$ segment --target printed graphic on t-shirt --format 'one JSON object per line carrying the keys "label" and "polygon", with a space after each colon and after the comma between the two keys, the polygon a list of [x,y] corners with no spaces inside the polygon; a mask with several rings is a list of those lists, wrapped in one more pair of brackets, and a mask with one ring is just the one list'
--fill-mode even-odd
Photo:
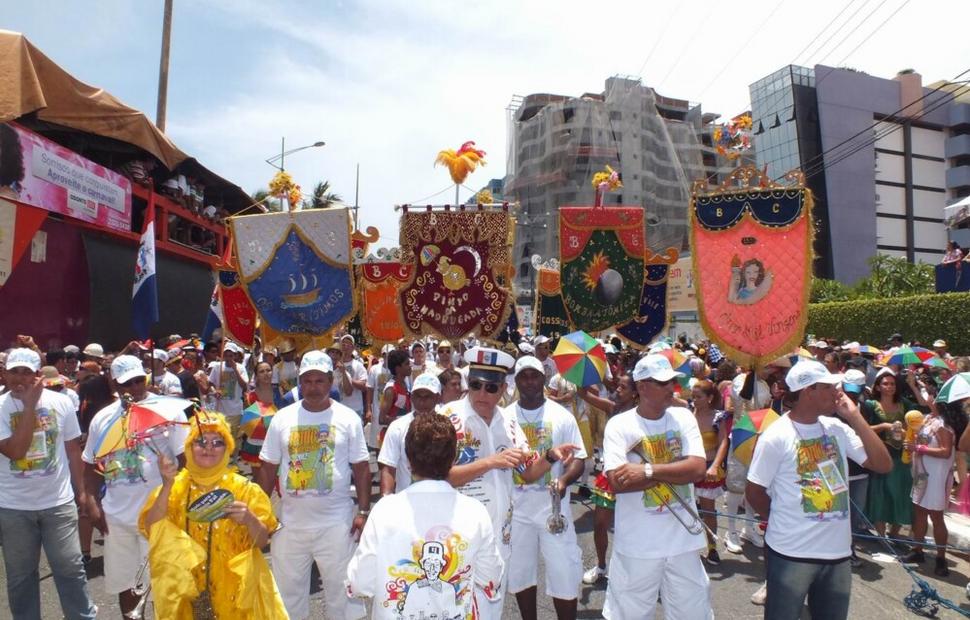
{"label": "printed graphic on t-shirt", "polygon": [[[553,424],[549,421],[541,420],[535,423],[527,423],[519,425],[523,432],[528,442],[530,448],[534,454],[543,454],[553,447]],[[513,483],[519,486],[527,486],[527,483],[523,479],[520,472],[517,469],[513,471]],[[551,471],[532,484],[547,486],[551,479]]]}
{"label": "printed graphic on t-shirt", "polygon": [[449,418],[455,428],[457,436],[457,451],[455,465],[463,465],[471,463],[477,460],[479,451],[481,446],[481,441],[472,435],[457,414],[450,414]]}
{"label": "printed graphic on t-shirt", "polygon": [[291,430],[288,443],[289,467],[285,483],[285,490],[292,495],[307,493],[321,495],[329,493],[333,488],[335,439],[336,429],[331,425],[324,423],[317,425],[299,425]]}
{"label": "printed graphic on t-shirt", "polygon": [[[683,455],[683,442],[680,432],[676,430],[669,430],[664,433],[644,437],[641,442],[640,449],[642,456],[646,456],[651,464],[665,464],[680,460]],[[675,505],[671,486],[681,498],[688,498],[690,494],[689,485],[678,485],[660,484],[643,491],[643,504],[645,508],[656,509],[656,513],[662,513],[666,507]]]}
{"label": "printed graphic on t-shirt", "polygon": [[824,436],[818,438],[799,440],[797,450],[797,472],[799,476],[798,484],[801,488],[803,513],[812,519],[821,521],[846,519],[848,510],[848,493],[844,492],[833,494],[818,467],[818,462],[833,461],[843,481],[847,480],[840,449],[837,442],[832,437]]}
{"label": "printed graphic on t-shirt", "polygon": [[238,382],[235,370],[231,367],[223,366],[219,378],[219,391],[222,399],[233,399],[237,397],[237,392]]}
{"label": "printed graphic on t-shirt", "polygon": [[[55,415],[47,408],[38,406],[36,410],[36,417],[35,428],[26,454],[23,458],[10,461],[10,470],[16,477],[23,478],[46,477],[55,473],[57,462],[56,442],[58,437],[58,428]],[[10,422],[11,431],[15,431],[22,416],[23,412],[18,412],[11,415]]]}
{"label": "printed graphic on t-shirt", "polygon": [[97,459],[97,465],[103,476],[107,486],[111,487],[116,485],[125,486],[146,482],[142,469],[144,460],[141,454],[141,447],[137,446],[132,450],[122,448]]}
{"label": "printed graphic on t-shirt", "polygon": [[472,577],[471,568],[463,556],[469,545],[461,536],[446,526],[437,526],[429,531],[424,538],[412,542],[410,556],[401,559],[387,569],[389,578],[385,586],[386,596],[381,604],[386,608],[393,608],[402,620],[424,620],[433,618],[443,620],[460,620],[471,617],[471,605],[466,616],[465,608],[471,595]]}

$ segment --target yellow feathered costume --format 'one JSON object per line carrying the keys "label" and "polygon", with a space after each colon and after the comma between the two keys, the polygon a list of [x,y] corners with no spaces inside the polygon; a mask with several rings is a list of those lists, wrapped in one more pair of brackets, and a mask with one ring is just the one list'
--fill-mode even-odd
{"label": "yellow feathered costume", "polygon": [[[146,515],[162,488],[154,489],[143,508],[139,522],[140,531],[149,538],[149,561],[156,616],[163,620],[192,620],[192,601],[204,590],[206,581],[206,549],[209,524],[186,520],[187,507],[202,495],[218,488],[230,491],[236,500],[246,503],[252,513],[272,532],[278,527],[269,499],[260,487],[228,468],[228,459],[235,446],[229,426],[222,415],[201,411],[192,423],[185,451],[187,466],[176,475],[170,494],[166,518],[153,524],[148,531],[145,524]],[[288,617],[273,576],[260,549],[253,547],[253,540],[247,528],[227,518],[214,521],[211,528],[210,594],[217,618],[274,620]],[[194,461],[191,444],[204,432],[217,432],[228,444],[221,464],[207,470],[199,467]]]}

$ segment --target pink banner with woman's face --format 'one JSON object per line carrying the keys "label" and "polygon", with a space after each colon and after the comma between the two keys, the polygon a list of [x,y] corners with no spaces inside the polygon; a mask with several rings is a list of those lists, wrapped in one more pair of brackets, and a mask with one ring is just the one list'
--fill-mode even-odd
{"label": "pink banner with woman's face", "polygon": [[119,231],[131,232],[131,183],[127,178],[109,169],[94,163],[67,149],[37,134],[11,123],[0,124],[0,197],[12,199],[33,206]]}

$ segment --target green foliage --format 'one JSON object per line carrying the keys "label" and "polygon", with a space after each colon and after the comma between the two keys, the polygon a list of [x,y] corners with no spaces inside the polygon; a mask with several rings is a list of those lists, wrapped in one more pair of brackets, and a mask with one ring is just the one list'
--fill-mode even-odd
{"label": "green foliage", "polygon": [[858,299],[844,302],[814,303],[809,305],[809,319],[806,332],[821,337],[852,341],[873,345],[881,348],[892,333],[900,332],[906,341],[919,341],[928,347],[938,337],[946,340],[952,354],[970,354],[970,334],[965,325],[965,313],[970,304],[970,293],[945,293],[881,299]]}
{"label": "green foliage", "polygon": [[260,203],[267,208],[268,211],[273,212],[277,212],[281,210],[281,204],[278,198],[271,195],[267,189],[259,189],[252,194],[252,198],[255,203]]}
{"label": "green foliage", "polygon": [[332,207],[334,203],[342,202],[342,198],[337,194],[330,191],[330,181],[323,181],[316,184],[311,195],[311,200],[305,205],[313,209]]}
{"label": "green foliage", "polygon": [[935,275],[933,266],[926,263],[910,263],[904,258],[885,255],[875,255],[869,259],[870,275],[857,283],[853,288],[836,281],[819,278],[813,278],[812,288],[810,298],[810,303],[820,303],[858,299],[879,299],[929,294],[934,292]]}

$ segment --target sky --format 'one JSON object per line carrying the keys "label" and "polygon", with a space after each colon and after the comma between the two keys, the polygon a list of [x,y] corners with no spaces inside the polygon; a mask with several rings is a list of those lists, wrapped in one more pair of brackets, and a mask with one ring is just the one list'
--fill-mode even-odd
{"label": "sky", "polygon": [[[356,166],[360,165],[360,225],[379,228],[383,247],[397,245],[397,203],[444,204],[454,200],[454,188],[445,169],[433,165],[437,152],[472,140],[487,153],[487,164],[465,182],[474,189],[504,175],[508,106],[514,96],[541,92],[571,95],[602,91],[608,76],[634,75],[663,95],[702,103],[704,111],[730,117],[749,108],[748,85],[787,64],[849,66],[886,79],[909,67],[922,74],[924,84],[954,77],[970,67],[970,38],[946,34],[948,22],[966,23],[970,10],[965,0],[816,0],[783,0],[647,2],[364,0],[357,2],[282,0],[174,0],[166,132],[181,149],[249,193],[266,186],[275,171],[264,160],[278,154],[283,136],[289,149],[325,140],[325,147],[308,149],[286,159],[286,167],[307,192],[318,181],[326,179],[347,204],[354,204]],[[21,32],[52,59],[83,82],[100,87],[155,119],[163,0],[39,0],[35,2],[5,1],[0,28]],[[462,202],[473,192],[462,189]]]}

